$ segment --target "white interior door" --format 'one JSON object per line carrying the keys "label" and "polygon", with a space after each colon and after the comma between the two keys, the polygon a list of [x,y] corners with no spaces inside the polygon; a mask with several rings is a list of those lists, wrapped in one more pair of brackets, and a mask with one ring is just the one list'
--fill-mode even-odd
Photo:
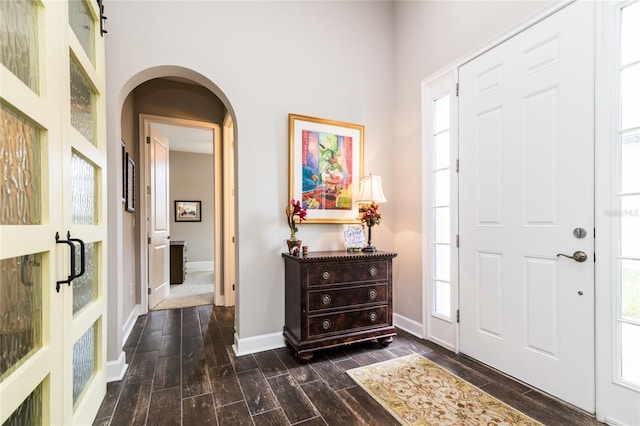
{"label": "white interior door", "polygon": [[101,36],[99,11],[96,2],[4,2],[0,3],[2,53],[0,71],[1,89],[0,178],[0,279],[0,424],[91,424],[106,390],[105,360],[106,356],[106,249],[106,204],[99,202],[104,199],[106,176],[104,93],[104,42]]}
{"label": "white interior door", "polygon": [[[473,60],[460,68],[459,129],[460,169],[459,179],[460,252],[460,351],[590,412],[594,411],[594,98],[594,31],[593,4],[576,2]],[[571,255],[583,251],[587,260],[562,257],[557,254]]]}
{"label": "white interior door", "polygon": [[169,208],[169,141],[153,124],[149,124],[149,130],[147,140],[147,146],[149,151],[150,191],[148,214],[148,233],[149,241],[148,248],[149,270],[149,309],[153,308],[169,295],[170,291],[170,240],[169,227],[170,223]]}

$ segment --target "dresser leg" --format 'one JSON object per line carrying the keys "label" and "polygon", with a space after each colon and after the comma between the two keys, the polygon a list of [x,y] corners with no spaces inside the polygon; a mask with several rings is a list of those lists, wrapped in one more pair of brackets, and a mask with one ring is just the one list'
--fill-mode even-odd
{"label": "dresser leg", "polygon": [[296,352],[296,357],[305,362],[311,361],[314,357],[314,353],[312,352],[308,352],[304,353]]}
{"label": "dresser leg", "polygon": [[392,336],[388,336],[386,337],[385,337],[377,339],[380,344],[384,347],[386,347],[393,341],[393,337]]}

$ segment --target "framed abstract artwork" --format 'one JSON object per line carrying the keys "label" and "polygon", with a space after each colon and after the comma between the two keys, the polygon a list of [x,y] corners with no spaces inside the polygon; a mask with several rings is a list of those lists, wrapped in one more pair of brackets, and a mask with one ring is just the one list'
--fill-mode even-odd
{"label": "framed abstract artwork", "polygon": [[289,114],[289,199],[301,200],[303,207],[307,209],[306,223],[358,223],[358,204],[356,200],[359,190],[359,181],[363,174],[364,146],[364,126],[354,124],[293,114]]}

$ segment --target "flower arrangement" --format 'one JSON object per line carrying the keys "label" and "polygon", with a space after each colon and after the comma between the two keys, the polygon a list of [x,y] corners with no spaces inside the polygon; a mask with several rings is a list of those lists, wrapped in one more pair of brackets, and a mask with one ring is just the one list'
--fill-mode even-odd
{"label": "flower arrangement", "polygon": [[366,224],[369,228],[375,225],[380,224],[381,219],[381,215],[378,210],[379,205],[375,202],[371,202],[371,204],[366,206],[362,204],[359,208],[359,212],[360,214],[359,218],[362,223]]}
{"label": "flower arrangement", "polygon": [[305,220],[307,213],[306,209],[302,207],[301,202],[293,199],[287,206],[285,210],[286,215],[288,224],[291,231],[291,235],[293,238],[298,231],[296,223],[297,219],[301,225],[303,220]]}

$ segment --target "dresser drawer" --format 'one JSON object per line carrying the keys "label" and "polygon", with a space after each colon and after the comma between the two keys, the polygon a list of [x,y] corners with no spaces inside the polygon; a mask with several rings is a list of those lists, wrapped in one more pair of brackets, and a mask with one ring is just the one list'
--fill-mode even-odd
{"label": "dresser drawer", "polygon": [[319,315],[308,315],[308,336],[316,338],[331,335],[357,331],[387,325],[387,306],[377,306],[379,307],[366,308],[331,314]]}
{"label": "dresser drawer", "polygon": [[308,309],[310,312],[328,309],[347,307],[356,307],[361,305],[381,303],[387,303],[388,297],[388,283],[377,283],[373,284],[360,286],[350,286],[346,288],[340,288],[317,290],[308,291]]}
{"label": "dresser drawer", "polygon": [[308,278],[310,286],[343,283],[370,281],[388,280],[388,262],[372,260],[365,262],[338,263],[322,264],[322,263],[310,265]]}

